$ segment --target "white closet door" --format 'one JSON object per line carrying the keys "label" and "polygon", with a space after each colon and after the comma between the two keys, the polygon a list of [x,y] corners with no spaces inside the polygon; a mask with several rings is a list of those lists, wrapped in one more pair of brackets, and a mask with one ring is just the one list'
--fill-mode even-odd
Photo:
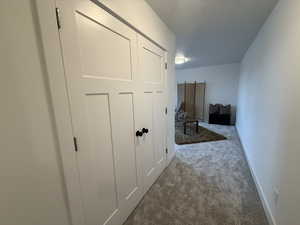
{"label": "white closet door", "polygon": [[151,42],[140,35],[138,36],[139,60],[139,71],[142,81],[141,87],[143,88],[142,93],[144,101],[143,114],[144,115],[143,126],[149,128],[149,132],[143,139],[144,164],[143,173],[143,177],[145,185],[145,190],[146,192],[161,173],[165,167],[166,159],[166,120],[165,109],[166,105],[165,84],[165,76],[166,72],[165,67],[165,52]]}
{"label": "white closet door", "polygon": [[143,190],[142,179],[142,158],[140,142],[135,135],[135,131],[141,128],[138,117],[144,112],[137,106],[143,102],[142,96],[139,92],[141,79],[137,72],[137,34],[124,24],[88,0],[69,0],[60,2],[62,27],[60,33],[71,107],[74,135],[77,139],[78,149],[77,156],[82,194],[83,208],[87,225],[121,225],[142,197]]}

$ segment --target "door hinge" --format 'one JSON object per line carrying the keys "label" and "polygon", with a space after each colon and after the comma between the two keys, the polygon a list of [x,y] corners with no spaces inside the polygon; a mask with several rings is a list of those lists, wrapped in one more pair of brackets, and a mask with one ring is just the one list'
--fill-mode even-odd
{"label": "door hinge", "polygon": [[55,10],[56,14],[56,18],[58,30],[62,29],[61,28],[60,13],[60,9],[56,7]]}
{"label": "door hinge", "polygon": [[73,137],[74,147],[75,152],[79,152],[78,151],[77,138],[75,137]]}
{"label": "door hinge", "polygon": [[167,71],[168,67],[168,64],[166,62],[165,64],[165,68]]}
{"label": "door hinge", "polygon": [[168,111],[167,106],[165,109],[165,113],[167,116]]}
{"label": "door hinge", "polygon": [[168,148],[166,148],[166,154],[168,154]]}

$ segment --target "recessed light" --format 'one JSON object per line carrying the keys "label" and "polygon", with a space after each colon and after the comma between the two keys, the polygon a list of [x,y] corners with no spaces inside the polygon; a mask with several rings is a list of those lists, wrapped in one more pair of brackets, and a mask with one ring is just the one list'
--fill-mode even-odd
{"label": "recessed light", "polygon": [[183,64],[189,61],[189,59],[183,56],[176,56],[175,59],[175,64],[178,65]]}

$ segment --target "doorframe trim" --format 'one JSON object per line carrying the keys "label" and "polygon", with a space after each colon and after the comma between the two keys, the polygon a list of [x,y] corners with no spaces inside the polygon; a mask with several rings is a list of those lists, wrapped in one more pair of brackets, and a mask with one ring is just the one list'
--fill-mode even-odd
{"label": "doorframe trim", "polygon": [[37,16],[37,32],[41,42],[42,54],[47,82],[53,114],[53,122],[55,130],[54,129],[60,159],[61,175],[63,179],[63,186],[65,194],[65,200],[67,209],[68,209],[70,221],[72,225],[81,225],[85,224],[81,195],[81,190],[79,180],[79,174],[77,170],[77,158],[75,150],[74,152],[73,135],[72,122],[65,76],[59,33],[56,18],[56,0],[50,0],[46,1],[34,0],[34,4]]}
{"label": "doorframe trim", "polygon": [[125,19],[108,7],[104,4],[102,3],[98,0],[89,0],[92,2],[114,17],[115,18],[129,27],[152,43],[157,46],[164,51],[167,51],[164,47],[152,39],[144,33],[135,27],[135,26],[130,23]]}

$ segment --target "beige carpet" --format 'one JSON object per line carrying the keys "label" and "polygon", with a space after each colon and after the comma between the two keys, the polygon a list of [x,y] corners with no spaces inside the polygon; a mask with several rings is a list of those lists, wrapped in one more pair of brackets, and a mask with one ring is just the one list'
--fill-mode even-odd
{"label": "beige carpet", "polygon": [[128,219],[125,225],[268,225],[268,223],[259,198],[234,127],[202,124],[204,126],[216,132],[225,135],[228,139],[223,141],[202,143],[198,144],[176,146],[176,157],[165,171],[145,196],[136,209]]}

